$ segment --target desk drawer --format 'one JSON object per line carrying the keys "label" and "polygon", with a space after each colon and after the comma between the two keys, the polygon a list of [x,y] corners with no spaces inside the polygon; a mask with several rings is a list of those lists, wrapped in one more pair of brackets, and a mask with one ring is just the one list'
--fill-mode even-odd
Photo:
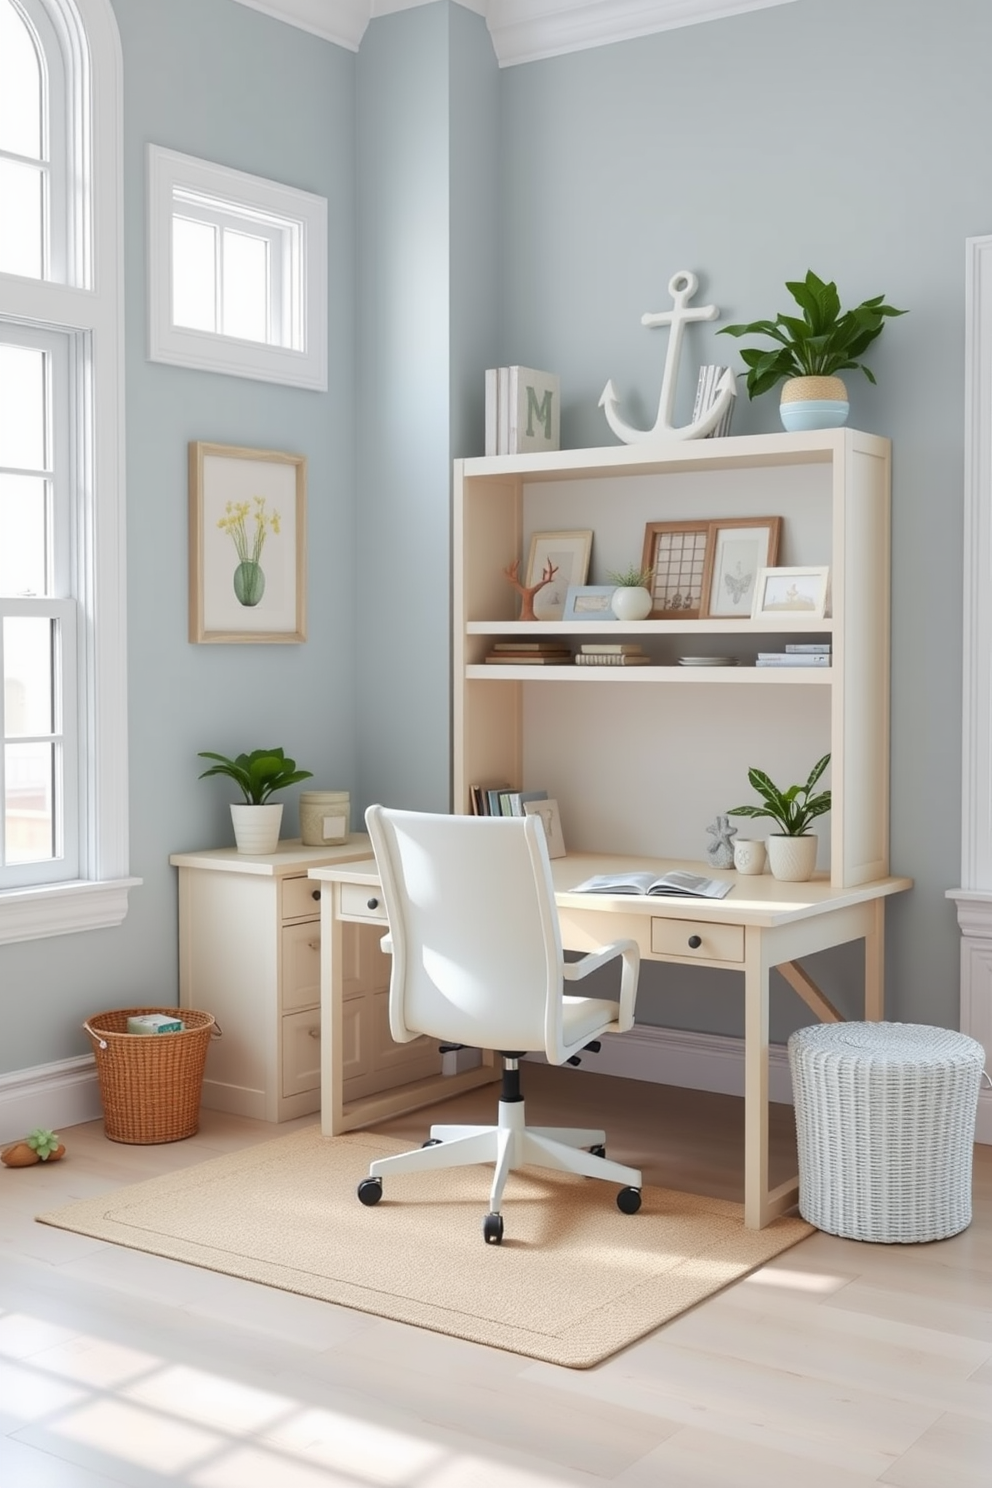
{"label": "desk drawer", "polygon": [[744,958],[744,927],[739,925],[729,925],[662,918],[651,918],[651,947],[653,953],[705,960],[742,963]]}
{"label": "desk drawer", "polygon": [[386,915],[381,890],[377,887],[373,887],[343,883],[341,887],[341,915],[345,917],[386,922]]}
{"label": "desk drawer", "polygon": [[282,884],[282,919],[287,920],[319,917],[320,909],[320,884],[306,876],[284,878]]}

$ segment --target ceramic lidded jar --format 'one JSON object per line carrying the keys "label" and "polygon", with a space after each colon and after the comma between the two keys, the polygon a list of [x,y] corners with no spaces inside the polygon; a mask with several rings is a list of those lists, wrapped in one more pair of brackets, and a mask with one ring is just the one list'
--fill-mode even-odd
{"label": "ceramic lidded jar", "polygon": [[299,810],[302,845],[317,846],[343,844],[348,840],[350,828],[350,797],[347,791],[312,791],[300,793]]}

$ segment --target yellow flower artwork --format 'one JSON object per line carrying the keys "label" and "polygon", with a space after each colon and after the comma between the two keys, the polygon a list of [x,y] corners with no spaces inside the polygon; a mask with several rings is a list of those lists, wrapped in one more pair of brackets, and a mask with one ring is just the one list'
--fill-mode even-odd
{"label": "yellow flower artwork", "polygon": [[276,537],[280,532],[280,518],[278,510],[266,511],[266,498],[255,496],[252,501],[227,501],[225,513],[218,521],[217,526],[232,537],[238,559],[233,578],[233,587],[239,603],[247,607],[255,607],[264,595],[265,577],[259,560],[269,531]]}

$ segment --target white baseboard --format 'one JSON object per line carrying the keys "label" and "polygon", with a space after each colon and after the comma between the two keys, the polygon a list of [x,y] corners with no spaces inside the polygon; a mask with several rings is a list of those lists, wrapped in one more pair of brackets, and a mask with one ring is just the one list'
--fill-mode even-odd
{"label": "white baseboard", "polygon": [[[740,1096],[744,1094],[744,1040],[739,1038],[669,1029],[648,1025],[638,1025],[628,1033],[602,1036],[602,1051],[581,1056],[583,1070],[687,1088]],[[785,1045],[772,1044],[769,1051],[769,1095],[773,1102],[792,1104],[792,1087]],[[544,1056],[527,1056],[541,1061]]]}
{"label": "white baseboard", "polygon": [[0,1143],[16,1141],[40,1126],[58,1132],[62,1128],[102,1118],[102,1107],[93,1055],[85,1055],[70,1059],[0,1075]]}

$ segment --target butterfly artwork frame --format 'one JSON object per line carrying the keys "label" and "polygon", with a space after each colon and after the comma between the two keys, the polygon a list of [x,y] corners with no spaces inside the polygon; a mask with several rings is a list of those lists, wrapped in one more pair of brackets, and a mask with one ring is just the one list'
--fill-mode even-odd
{"label": "butterfly artwork frame", "polygon": [[712,521],[707,546],[707,561],[703,584],[702,617],[750,620],[752,613],[759,573],[762,569],[776,567],[783,520],[780,515]]}

